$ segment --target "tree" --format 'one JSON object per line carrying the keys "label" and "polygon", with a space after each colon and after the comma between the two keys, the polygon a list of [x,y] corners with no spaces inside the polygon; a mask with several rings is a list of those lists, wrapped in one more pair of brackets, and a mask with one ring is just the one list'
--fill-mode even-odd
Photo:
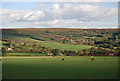
{"label": "tree", "polygon": [[51,51],[54,55],[58,55],[60,52],[60,50],[58,49],[54,49]]}
{"label": "tree", "polygon": [[7,51],[5,47],[3,47],[2,50],[2,56],[6,56],[7,55]]}
{"label": "tree", "polygon": [[65,50],[61,52],[63,53],[63,54],[67,56],[68,55],[68,51],[66,50]]}
{"label": "tree", "polygon": [[82,52],[83,50],[83,55],[88,55],[87,50],[88,49],[83,49]]}
{"label": "tree", "polygon": [[77,53],[78,56],[83,55],[83,51],[81,50],[80,49]]}
{"label": "tree", "polygon": [[62,42],[64,44],[66,44],[68,42],[66,38],[64,38]]}

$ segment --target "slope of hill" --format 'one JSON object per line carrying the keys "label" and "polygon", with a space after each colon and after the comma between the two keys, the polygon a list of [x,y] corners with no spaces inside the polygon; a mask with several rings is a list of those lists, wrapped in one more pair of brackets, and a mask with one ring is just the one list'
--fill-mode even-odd
{"label": "slope of hill", "polygon": [[[103,49],[108,49],[113,51],[111,52],[115,51],[119,52],[120,51],[116,51],[119,49],[120,37],[119,35],[120,33],[118,30],[119,29],[75,29],[57,28],[34,28],[28,28],[24,29],[2,29],[2,34],[3,36],[2,41],[6,43],[2,43],[4,44],[2,45],[8,48],[12,46],[17,47],[13,49],[15,49],[22,50],[20,49],[27,50],[34,50],[35,53],[35,49],[37,50],[42,47],[47,48],[42,50],[54,49],[58,49],[64,51],[66,50],[71,51],[77,51],[75,52],[82,50],[89,49],[87,52],[88,52],[92,51],[90,49],[92,48],[96,49],[96,47]],[[31,45],[31,47],[28,46]]]}

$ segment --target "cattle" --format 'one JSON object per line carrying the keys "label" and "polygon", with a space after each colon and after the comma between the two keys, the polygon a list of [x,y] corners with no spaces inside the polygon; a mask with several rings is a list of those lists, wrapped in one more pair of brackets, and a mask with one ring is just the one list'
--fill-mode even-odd
{"label": "cattle", "polygon": [[64,61],[64,58],[62,58],[62,61]]}
{"label": "cattle", "polygon": [[108,60],[108,58],[105,58],[105,60]]}
{"label": "cattle", "polygon": [[96,60],[93,58],[91,58],[91,60]]}

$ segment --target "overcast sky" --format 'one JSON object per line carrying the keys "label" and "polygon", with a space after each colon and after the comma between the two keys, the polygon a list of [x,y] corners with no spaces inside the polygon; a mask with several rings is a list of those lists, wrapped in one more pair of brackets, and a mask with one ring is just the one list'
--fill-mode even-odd
{"label": "overcast sky", "polygon": [[2,16],[2,23],[1,27],[4,28],[49,28],[53,27],[60,28],[117,28],[118,26],[118,3],[116,2],[2,2],[0,5],[2,4],[2,7],[0,7],[0,16]]}

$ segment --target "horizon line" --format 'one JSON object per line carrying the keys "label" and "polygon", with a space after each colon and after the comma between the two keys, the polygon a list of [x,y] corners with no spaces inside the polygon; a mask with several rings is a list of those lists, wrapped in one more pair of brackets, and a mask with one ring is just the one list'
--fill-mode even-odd
{"label": "horizon line", "polygon": [[55,27],[53,28],[54,27],[48,28],[43,27],[45,28],[0,28],[1,29],[116,29],[120,29],[119,27],[117,28],[57,28]]}

